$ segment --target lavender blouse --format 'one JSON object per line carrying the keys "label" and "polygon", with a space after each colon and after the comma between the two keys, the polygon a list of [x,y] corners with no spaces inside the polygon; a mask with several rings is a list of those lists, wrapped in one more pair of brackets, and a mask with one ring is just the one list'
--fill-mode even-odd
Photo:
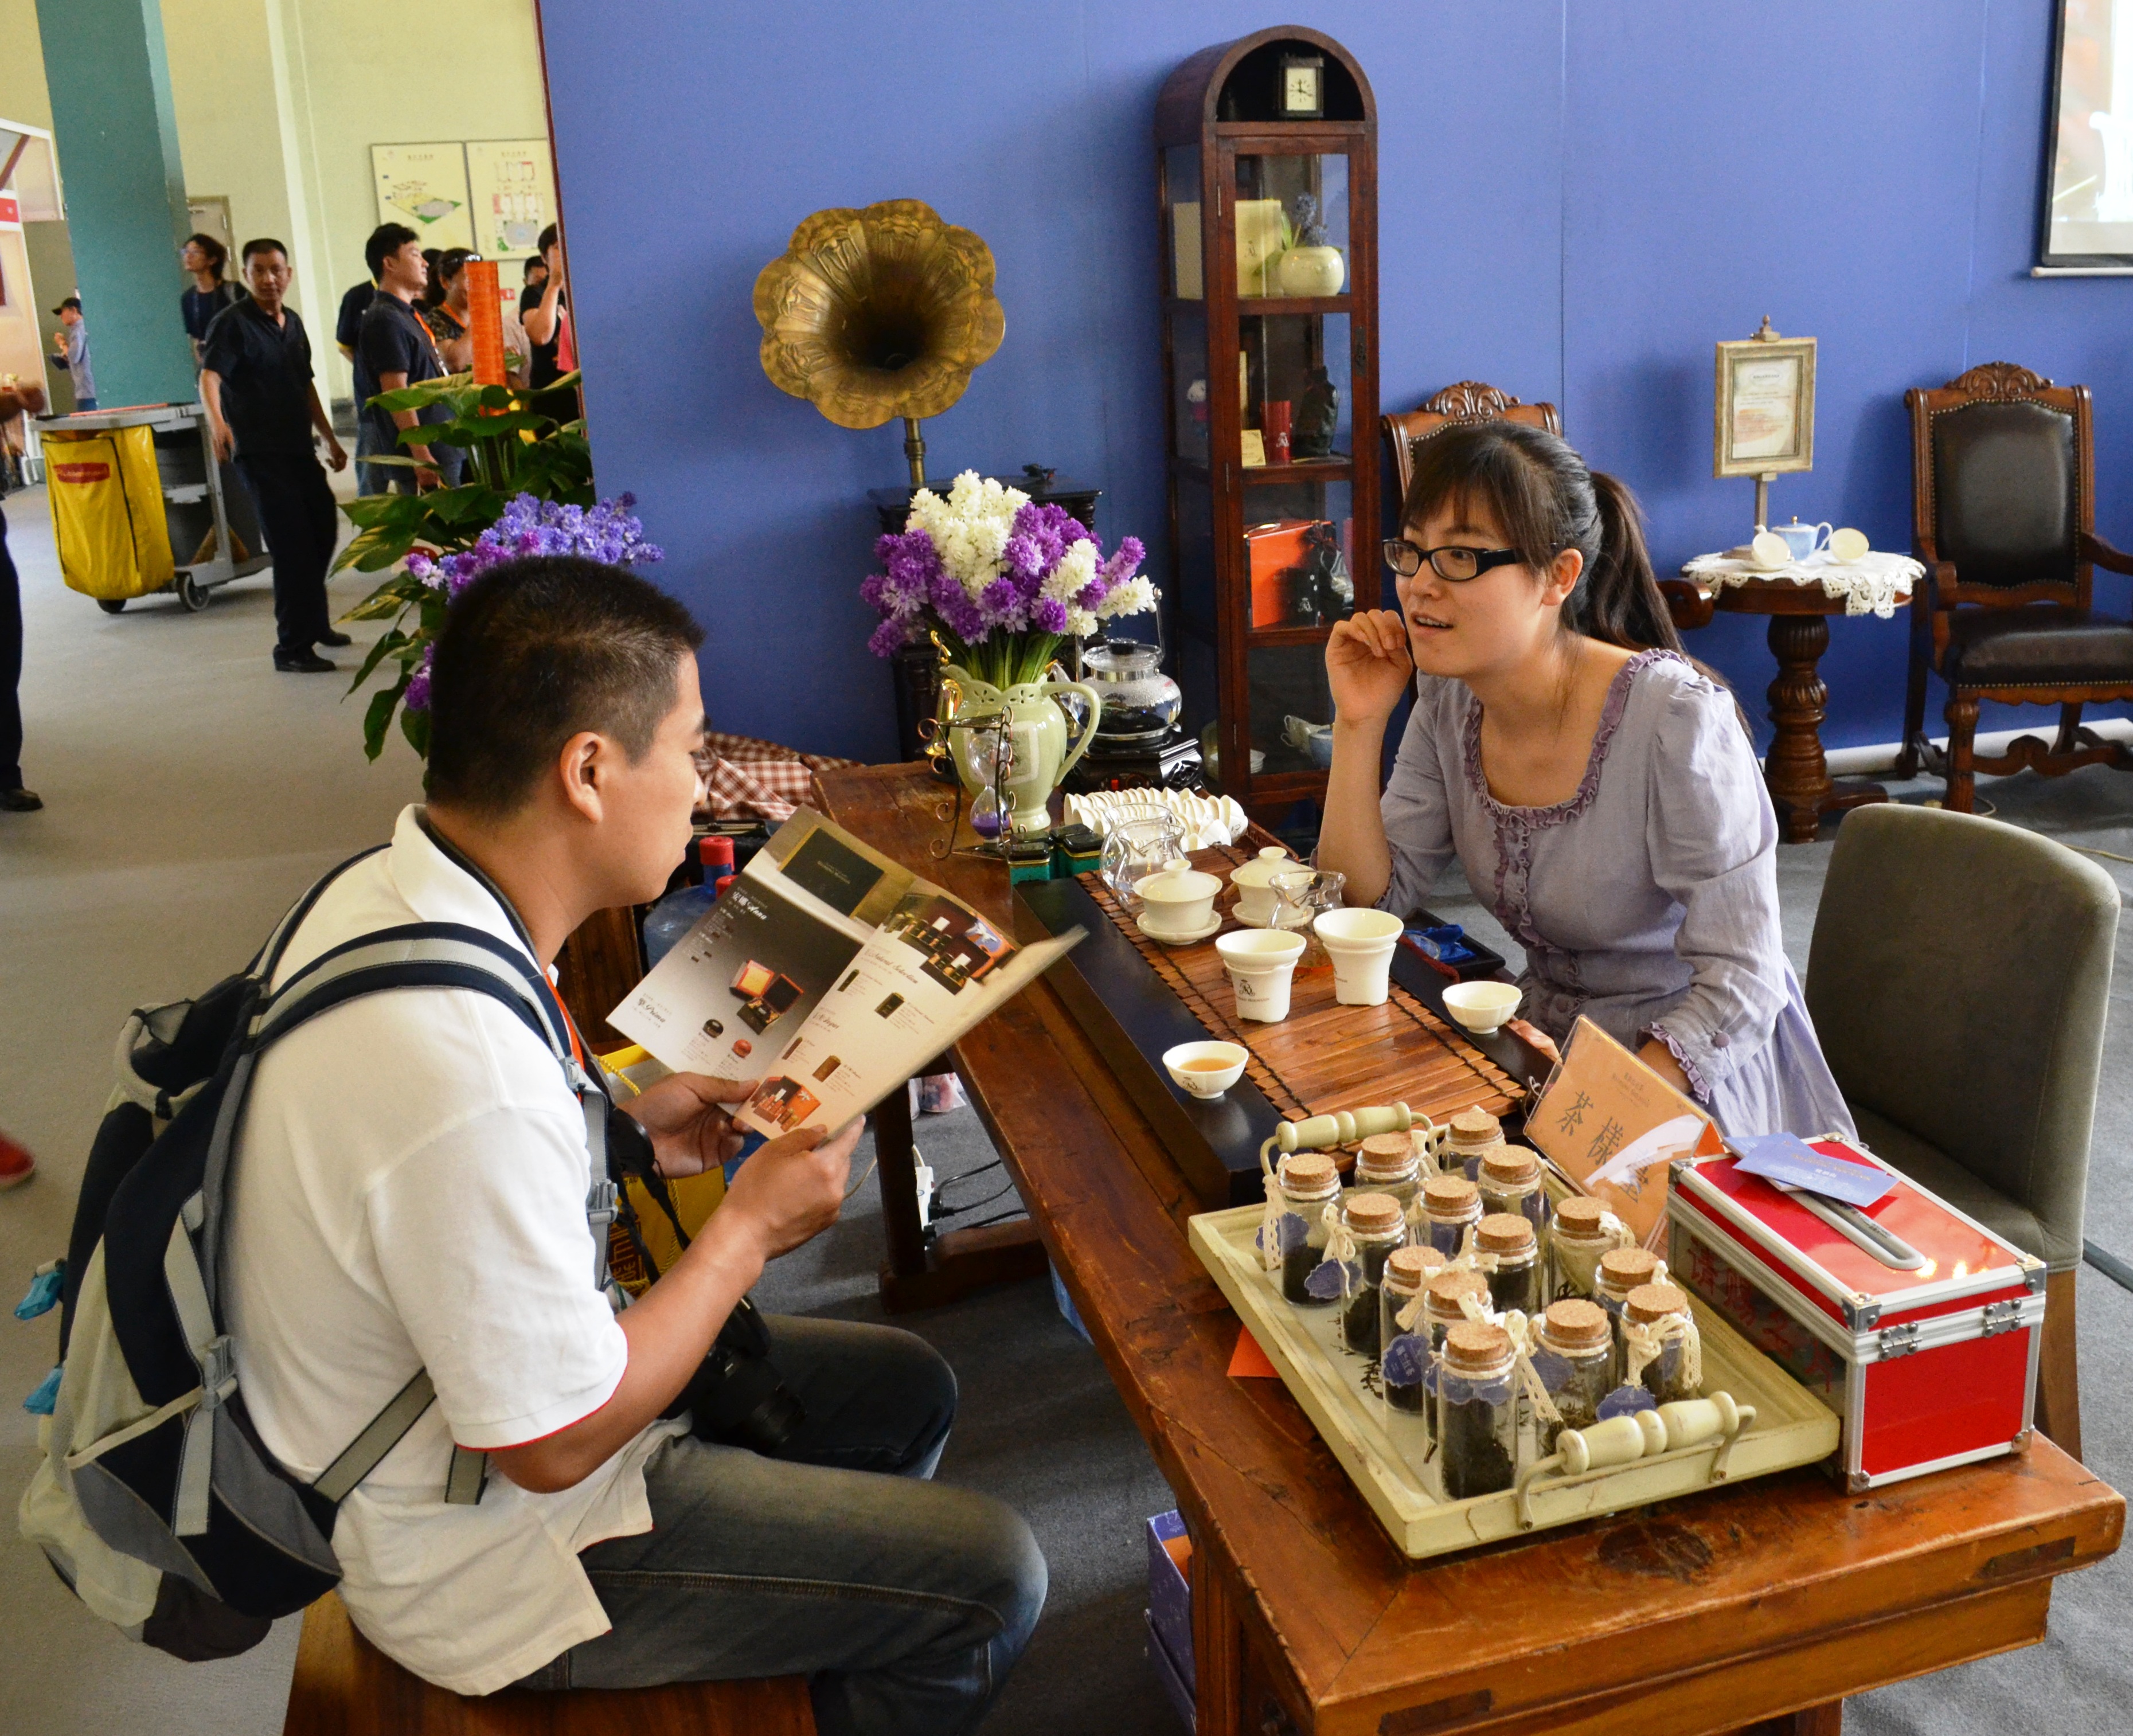
{"label": "lavender blouse", "polygon": [[1490,795],[1481,764],[1480,701],[1458,680],[1424,676],[1381,805],[1393,873],[1379,906],[1404,915],[1421,905],[1455,851],[1472,887],[1527,953],[1523,1013],[1560,1043],[1582,1013],[1633,1049],[1656,1036],[1681,1063],[1696,1098],[1730,1134],[1854,1132],[1852,1119],[1827,1065],[1782,945],[1774,870],[1777,827],[1763,777],[1731,696],[1676,653],[1639,653],[1613,679],[1581,786],[1567,801],[1545,807],[1509,807]]}

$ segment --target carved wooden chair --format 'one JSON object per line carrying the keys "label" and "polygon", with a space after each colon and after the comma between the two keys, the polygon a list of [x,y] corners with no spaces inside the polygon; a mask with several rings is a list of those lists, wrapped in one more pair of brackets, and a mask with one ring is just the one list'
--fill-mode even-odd
{"label": "carved wooden chair", "polygon": [[[2133,559],[2095,536],[2091,396],[2084,386],[2062,387],[2017,364],[1994,362],[1973,368],[1941,387],[1906,392],[1913,435],[1914,555],[1927,568],[1924,595],[1914,604],[1899,776],[1914,776],[1921,763],[1946,779],[1946,807],[1972,812],[1975,772],[2008,773],[2029,767],[2049,777],[2095,762],[2133,770],[2133,752],[2081,727],[2084,704],[2133,699],[2133,623],[2092,609],[2092,567],[2133,575]],[[2025,734],[1997,757],[1977,759],[1973,744],[1981,700],[2059,706],[2061,721],[2053,744]],[[1928,670],[1947,683],[1948,748],[1937,749],[1924,733]]]}
{"label": "carved wooden chair", "polygon": [[[1417,451],[1423,444],[1451,427],[1501,421],[1537,427],[1560,437],[1563,430],[1557,406],[1545,402],[1525,404],[1514,396],[1483,382],[1469,380],[1458,382],[1434,394],[1418,411],[1382,416],[1380,422],[1390,447],[1396,483],[1395,513],[1399,514],[1413,479]],[[1659,583],[1676,628],[1685,632],[1709,623],[1715,604],[1688,580],[1663,579]]]}
{"label": "carved wooden chair", "polygon": [[1381,426],[1390,445],[1397,488],[1395,503],[1404,503],[1413,474],[1416,448],[1449,427],[1495,421],[1506,421],[1538,427],[1559,436],[1562,430],[1557,406],[1548,403],[1524,404],[1516,397],[1481,382],[1462,381],[1434,394],[1418,411],[1381,416]]}

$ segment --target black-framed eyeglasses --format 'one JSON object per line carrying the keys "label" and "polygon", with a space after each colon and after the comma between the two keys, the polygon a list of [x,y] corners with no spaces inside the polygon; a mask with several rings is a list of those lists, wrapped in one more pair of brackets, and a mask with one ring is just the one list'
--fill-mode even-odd
{"label": "black-framed eyeglasses", "polygon": [[1451,545],[1425,551],[1404,537],[1397,537],[1385,540],[1382,551],[1386,564],[1400,577],[1414,576],[1426,560],[1438,576],[1449,582],[1462,584],[1495,567],[1516,562],[1521,558],[1516,551],[1505,549],[1489,550]]}

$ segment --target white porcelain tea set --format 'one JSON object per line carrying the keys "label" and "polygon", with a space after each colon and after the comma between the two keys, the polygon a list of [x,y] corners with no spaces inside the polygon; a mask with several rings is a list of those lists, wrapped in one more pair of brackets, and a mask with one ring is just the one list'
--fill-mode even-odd
{"label": "white porcelain tea set", "polygon": [[1063,801],[1066,821],[1086,825],[1100,837],[1107,838],[1116,825],[1168,815],[1178,829],[1182,849],[1193,850],[1230,844],[1245,831],[1249,821],[1240,805],[1231,797],[1205,796],[1191,791],[1139,789],[1068,794]]}
{"label": "white porcelain tea set", "polygon": [[1789,565],[1806,562],[1819,554],[1834,564],[1847,565],[1858,561],[1869,551],[1871,545],[1864,533],[1851,527],[1834,527],[1827,522],[1806,526],[1795,518],[1785,526],[1760,527],[1744,552],[1750,564],[1765,571],[1776,571]]}

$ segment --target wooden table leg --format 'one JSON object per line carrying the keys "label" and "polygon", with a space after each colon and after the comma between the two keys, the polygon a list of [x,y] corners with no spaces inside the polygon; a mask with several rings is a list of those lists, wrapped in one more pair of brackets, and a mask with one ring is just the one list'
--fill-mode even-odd
{"label": "wooden table leg", "polygon": [[[1023,1219],[930,1236],[921,1216],[917,1197],[917,1161],[908,1088],[892,1091],[874,1111],[874,1128],[888,1256],[879,1272],[879,1291],[885,1310],[891,1313],[945,1305],[981,1287],[1042,1275],[1047,1258],[1033,1224]],[[928,1073],[949,1070],[945,1057],[923,1070]]]}
{"label": "wooden table leg", "polygon": [[1248,1728],[1245,1715],[1245,1635],[1227,1581],[1213,1563],[1208,1549],[1195,1546],[1190,1557],[1197,1736],[1240,1736]]}
{"label": "wooden table leg", "polygon": [[1778,666],[1778,675],[1769,690],[1769,716],[1775,732],[1765,763],[1767,781],[1789,843],[1815,841],[1822,814],[1888,799],[1884,787],[1862,780],[1832,781],[1818,730],[1826,715],[1827,690],[1818,674],[1818,662],[1830,640],[1827,617],[1818,613],[1772,614],[1767,639]]}

